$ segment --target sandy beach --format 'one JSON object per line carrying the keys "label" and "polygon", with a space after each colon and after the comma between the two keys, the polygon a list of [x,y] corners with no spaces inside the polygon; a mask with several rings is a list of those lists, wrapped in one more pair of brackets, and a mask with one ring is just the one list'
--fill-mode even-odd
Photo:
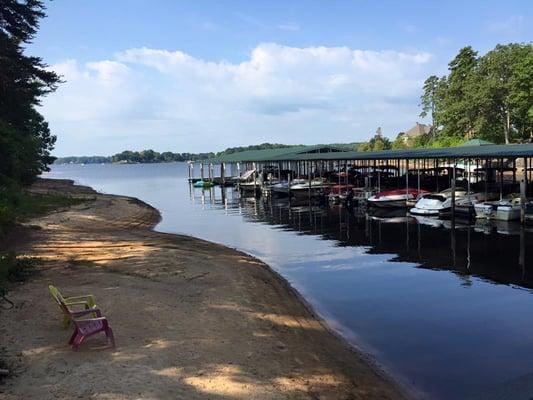
{"label": "sandy beach", "polygon": [[[159,211],[136,199],[95,193],[91,188],[74,186],[68,181],[43,180],[34,186],[34,192],[58,192],[88,199],[84,203],[30,221],[14,232],[8,243],[16,252],[43,259],[44,263],[28,282],[11,289],[9,297],[16,304],[12,310],[0,310],[0,353],[14,374],[0,386],[0,397],[7,400],[22,399],[278,399],[401,399],[406,397],[398,386],[361,354],[351,348],[319,319],[288,284],[265,264],[241,252],[192,237],[159,233],[152,230],[160,219]],[[116,334],[117,349],[108,348],[104,335],[92,337],[75,352],[66,344],[72,331],[62,329],[60,311],[47,293],[47,284],[54,284],[67,295],[93,293]]]}

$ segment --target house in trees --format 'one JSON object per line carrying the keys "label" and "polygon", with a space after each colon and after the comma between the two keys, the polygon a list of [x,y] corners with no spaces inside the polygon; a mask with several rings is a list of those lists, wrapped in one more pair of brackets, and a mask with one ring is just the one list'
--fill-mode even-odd
{"label": "house in trees", "polygon": [[405,132],[402,137],[404,141],[405,144],[413,143],[414,140],[419,137],[423,135],[428,134],[431,132],[431,125],[423,124],[416,122],[415,126],[414,126]]}

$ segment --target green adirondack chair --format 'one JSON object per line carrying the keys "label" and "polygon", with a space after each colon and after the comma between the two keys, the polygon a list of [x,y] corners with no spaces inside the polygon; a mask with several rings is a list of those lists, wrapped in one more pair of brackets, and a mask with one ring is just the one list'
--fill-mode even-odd
{"label": "green adirondack chair", "polygon": [[59,306],[63,313],[63,328],[67,329],[71,320],[71,313],[66,311],[70,311],[70,306],[83,306],[85,310],[89,310],[97,307],[96,302],[94,295],[90,294],[86,295],[69,297],[63,297],[60,291],[53,285],[49,285],[49,290],[50,294],[54,300]]}

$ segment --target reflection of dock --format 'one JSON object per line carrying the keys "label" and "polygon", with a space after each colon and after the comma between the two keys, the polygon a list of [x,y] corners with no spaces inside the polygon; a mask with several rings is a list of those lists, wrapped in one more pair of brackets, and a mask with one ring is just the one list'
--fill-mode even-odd
{"label": "reflection of dock", "polygon": [[285,231],[294,231],[300,234],[317,236],[325,240],[335,241],[338,246],[355,246],[363,248],[370,254],[382,254],[391,255],[391,261],[415,263],[421,268],[445,270],[451,271],[462,277],[472,275],[498,283],[516,285],[533,289],[533,274],[527,272],[533,267],[527,256],[526,239],[533,240],[533,229],[523,226],[518,222],[494,221],[457,221],[453,225],[451,220],[444,221],[437,218],[413,218],[400,209],[389,215],[376,215],[357,208],[350,210],[341,206],[321,207],[311,204],[294,206],[288,199],[278,200],[270,200],[242,198],[232,195],[227,201],[228,210],[238,209],[246,222],[268,224]]}

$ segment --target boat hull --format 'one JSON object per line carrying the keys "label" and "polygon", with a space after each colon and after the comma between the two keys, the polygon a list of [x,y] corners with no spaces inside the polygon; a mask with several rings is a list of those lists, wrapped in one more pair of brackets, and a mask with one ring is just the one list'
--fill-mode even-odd
{"label": "boat hull", "polygon": [[503,205],[497,207],[496,212],[493,218],[496,220],[503,221],[513,221],[518,220],[520,219],[521,211],[520,207],[510,205],[508,206],[503,206]]}
{"label": "boat hull", "polygon": [[407,206],[407,199],[390,199],[392,200],[384,199],[384,200],[368,198],[367,203],[370,206],[380,208],[406,208]]}
{"label": "boat hull", "polygon": [[414,207],[409,210],[410,214],[424,216],[438,216],[441,212],[443,213],[451,209],[449,208],[427,209]]}

